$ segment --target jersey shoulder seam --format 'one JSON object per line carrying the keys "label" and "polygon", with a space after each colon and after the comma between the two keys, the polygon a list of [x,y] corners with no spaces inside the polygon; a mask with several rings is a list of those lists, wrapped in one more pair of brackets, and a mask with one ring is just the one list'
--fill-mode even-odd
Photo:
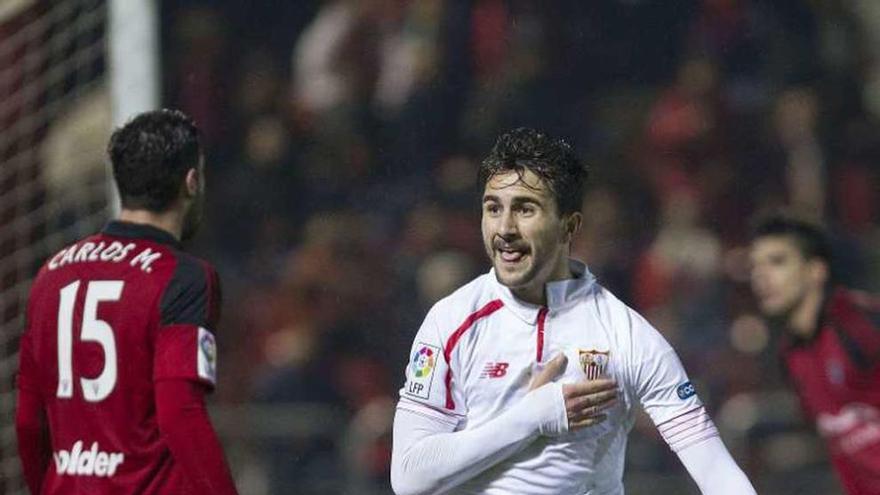
{"label": "jersey shoulder seam", "polygon": [[467,318],[495,299],[487,282],[488,274],[483,274],[437,302],[429,311],[440,335],[444,340],[454,333]]}

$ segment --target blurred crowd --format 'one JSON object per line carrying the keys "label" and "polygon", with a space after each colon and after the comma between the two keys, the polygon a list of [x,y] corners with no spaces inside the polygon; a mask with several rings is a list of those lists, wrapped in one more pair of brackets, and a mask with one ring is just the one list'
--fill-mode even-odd
{"label": "blurred crowd", "polygon": [[[341,0],[281,2],[185,1],[163,3],[164,102],[192,115],[203,130],[209,152],[209,215],[194,249],[217,264],[226,284],[222,332],[220,403],[321,404],[343,415],[345,439],[274,439],[265,446],[270,493],[336,493],[332,481],[356,475],[361,485],[386,494],[390,445],[390,418],[413,336],[430,305],[488,267],[480,240],[476,166],[501,131],[518,126],[536,127],[569,139],[593,171],[576,252],[610,289],[654,323],[678,351],[738,459],[765,493],[831,493],[808,475],[827,462],[800,420],[777,370],[773,334],[756,314],[747,284],[746,240],[752,217],[781,207],[825,223],[833,234],[842,282],[880,291],[880,4],[873,0],[614,0],[533,2],[522,0]],[[628,453],[629,473],[684,473],[648,423],[640,422]]]}

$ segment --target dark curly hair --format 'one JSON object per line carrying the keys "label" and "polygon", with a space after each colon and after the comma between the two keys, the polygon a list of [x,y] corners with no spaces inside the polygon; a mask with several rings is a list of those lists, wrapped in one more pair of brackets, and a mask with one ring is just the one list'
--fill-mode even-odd
{"label": "dark curly hair", "polygon": [[198,167],[201,154],[198,130],[194,122],[187,115],[177,110],[161,109],[140,114],[113,132],[108,145],[108,152],[123,208],[144,209],[155,212],[165,212],[176,198],[186,174],[190,169]]}
{"label": "dark curly hair", "polygon": [[581,211],[584,190],[589,173],[588,168],[578,159],[570,145],[561,139],[555,139],[540,131],[528,128],[517,128],[500,136],[489,154],[480,165],[478,179],[480,187],[484,188],[488,181],[497,174],[515,170],[521,177],[528,169],[542,179],[554,195],[560,215],[575,213]]}

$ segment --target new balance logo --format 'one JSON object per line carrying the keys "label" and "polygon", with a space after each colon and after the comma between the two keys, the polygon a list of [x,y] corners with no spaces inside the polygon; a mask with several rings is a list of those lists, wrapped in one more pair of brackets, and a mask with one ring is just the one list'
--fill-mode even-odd
{"label": "new balance logo", "polygon": [[111,453],[99,451],[98,442],[93,442],[89,450],[83,451],[83,442],[77,440],[70,451],[62,450],[53,453],[57,474],[88,476],[109,477],[114,475],[117,469],[124,461],[124,453]]}
{"label": "new balance logo", "polygon": [[510,363],[502,362],[488,362],[484,368],[480,376],[482,378],[499,378],[505,376]]}

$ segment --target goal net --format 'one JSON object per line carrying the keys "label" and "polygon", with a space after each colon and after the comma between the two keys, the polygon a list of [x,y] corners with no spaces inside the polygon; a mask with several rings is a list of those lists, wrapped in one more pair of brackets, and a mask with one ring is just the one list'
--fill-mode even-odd
{"label": "goal net", "polygon": [[14,425],[14,378],[18,361],[18,341],[24,325],[24,311],[31,280],[44,259],[69,241],[98,229],[108,218],[110,207],[107,200],[108,181],[104,155],[104,147],[113,123],[107,69],[108,0],[3,0],[0,4],[0,400],[0,494],[26,494],[16,453]]}

